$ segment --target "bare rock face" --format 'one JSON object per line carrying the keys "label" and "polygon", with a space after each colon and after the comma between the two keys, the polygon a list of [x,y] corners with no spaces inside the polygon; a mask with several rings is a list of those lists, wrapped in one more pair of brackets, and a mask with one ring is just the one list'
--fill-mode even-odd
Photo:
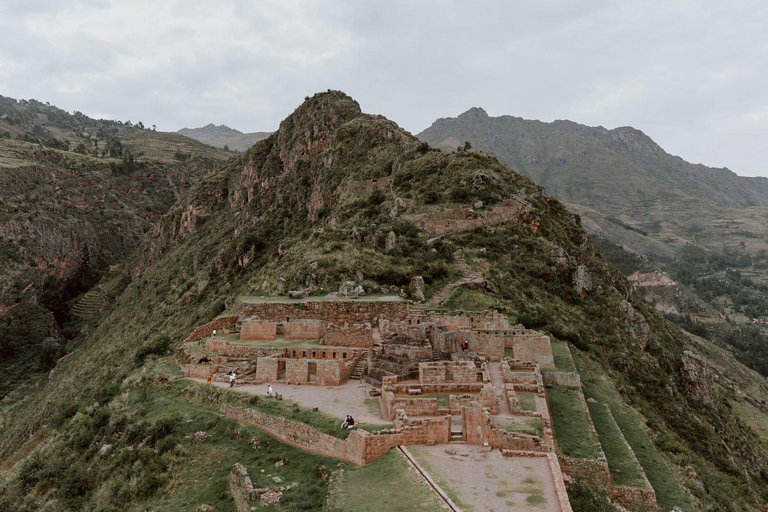
{"label": "bare rock face", "polygon": [[309,295],[309,290],[305,289],[301,290],[292,290],[288,292],[288,296],[293,299],[303,299],[308,297]]}
{"label": "bare rock face", "polygon": [[559,268],[566,268],[571,262],[571,258],[565,250],[559,247],[552,250],[549,254],[550,260]]}
{"label": "bare rock face", "polygon": [[409,287],[409,292],[413,298],[420,302],[425,302],[425,296],[424,292],[425,284],[422,276],[415,276],[411,281]]}
{"label": "bare rock face", "polygon": [[714,376],[710,369],[706,367],[701,357],[689,351],[685,351],[682,358],[683,366],[683,375],[688,385],[687,391],[690,396],[705,403],[711,403],[714,385]]}
{"label": "bare rock face", "polygon": [[574,290],[577,295],[584,298],[593,289],[592,278],[585,265],[579,265],[573,275]]}
{"label": "bare rock face", "polygon": [[392,231],[391,231],[387,234],[385,242],[385,252],[388,253],[395,249],[397,239],[396,234]]}
{"label": "bare rock face", "polygon": [[340,286],[338,292],[330,294],[328,296],[340,297],[344,297],[357,298],[362,290],[362,287],[359,287],[355,281],[347,281]]}
{"label": "bare rock face", "polygon": [[624,319],[625,325],[628,329],[633,340],[637,341],[644,350],[647,346],[650,332],[650,328],[645,318],[642,314],[634,310],[633,305],[624,299],[619,306],[620,310],[624,313]]}

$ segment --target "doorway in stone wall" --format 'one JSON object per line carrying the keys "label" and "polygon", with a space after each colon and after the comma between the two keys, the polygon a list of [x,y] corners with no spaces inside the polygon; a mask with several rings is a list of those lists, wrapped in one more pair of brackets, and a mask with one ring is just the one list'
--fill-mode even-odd
{"label": "doorway in stone wall", "polygon": [[278,360],[277,370],[277,374],[278,380],[285,380],[286,376],[286,362],[283,360],[279,361]]}
{"label": "doorway in stone wall", "polygon": [[316,383],[317,381],[317,363],[315,362],[309,362],[308,365],[308,374],[307,381],[310,383]]}

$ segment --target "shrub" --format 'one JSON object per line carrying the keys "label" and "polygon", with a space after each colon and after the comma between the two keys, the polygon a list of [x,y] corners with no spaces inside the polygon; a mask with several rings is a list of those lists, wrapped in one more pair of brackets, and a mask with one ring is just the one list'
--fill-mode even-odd
{"label": "shrub", "polygon": [[158,355],[160,356],[165,355],[170,352],[171,339],[166,333],[157,337],[152,341],[141,346],[136,352],[134,356],[134,363],[138,366],[143,365],[145,358],[150,355]]}

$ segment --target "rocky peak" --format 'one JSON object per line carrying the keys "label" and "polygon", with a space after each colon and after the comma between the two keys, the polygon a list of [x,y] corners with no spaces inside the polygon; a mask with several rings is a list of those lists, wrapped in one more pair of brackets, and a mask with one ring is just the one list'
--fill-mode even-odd
{"label": "rocky peak", "polygon": [[458,116],[459,119],[466,120],[478,120],[485,119],[489,117],[487,113],[483,108],[479,107],[473,107]]}
{"label": "rocky peak", "polygon": [[609,131],[613,140],[622,142],[631,153],[637,153],[645,156],[656,155],[661,155],[665,154],[662,148],[655,143],[652,139],[639,130],[628,126],[626,127],[620,127]]}

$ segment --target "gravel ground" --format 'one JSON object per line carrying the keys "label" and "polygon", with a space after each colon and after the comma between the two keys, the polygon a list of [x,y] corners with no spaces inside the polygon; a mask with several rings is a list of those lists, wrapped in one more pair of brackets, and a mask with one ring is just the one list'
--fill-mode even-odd
{"label": "gravel ground", "polygon": [[472,445],[450,444],[431,446],[408,446],[409,450],[440,487],[465,511],[546,511],[557,510],[558,502],[547,459],[543,457],[504,457],[499,451]]}
{"label": "gravel ground", "polygon": [[[271,383],[275,392],[282,394],[283,398],[292,400],[306,407],[317,407],[321,411],[339,418],[339,424],[347,414],[351,414],[356,422],[379,424],[392,424],[382,418],[378,409],[378,398],[369,396],[368,391],[373,387],[356,380],[349,380],[344,385],[330,387],[311,385],[290,385],[278,383]],[[262,396],[266,394],[267,384],[261,385],[238,385],[234,389]],[[227,388],[230,384],[221,382],[215,382],[211,385]],[[374,407],[369,406],[364,400],[369,399],[376,401]],[[191,379],[204,383],[206,379]]]}

